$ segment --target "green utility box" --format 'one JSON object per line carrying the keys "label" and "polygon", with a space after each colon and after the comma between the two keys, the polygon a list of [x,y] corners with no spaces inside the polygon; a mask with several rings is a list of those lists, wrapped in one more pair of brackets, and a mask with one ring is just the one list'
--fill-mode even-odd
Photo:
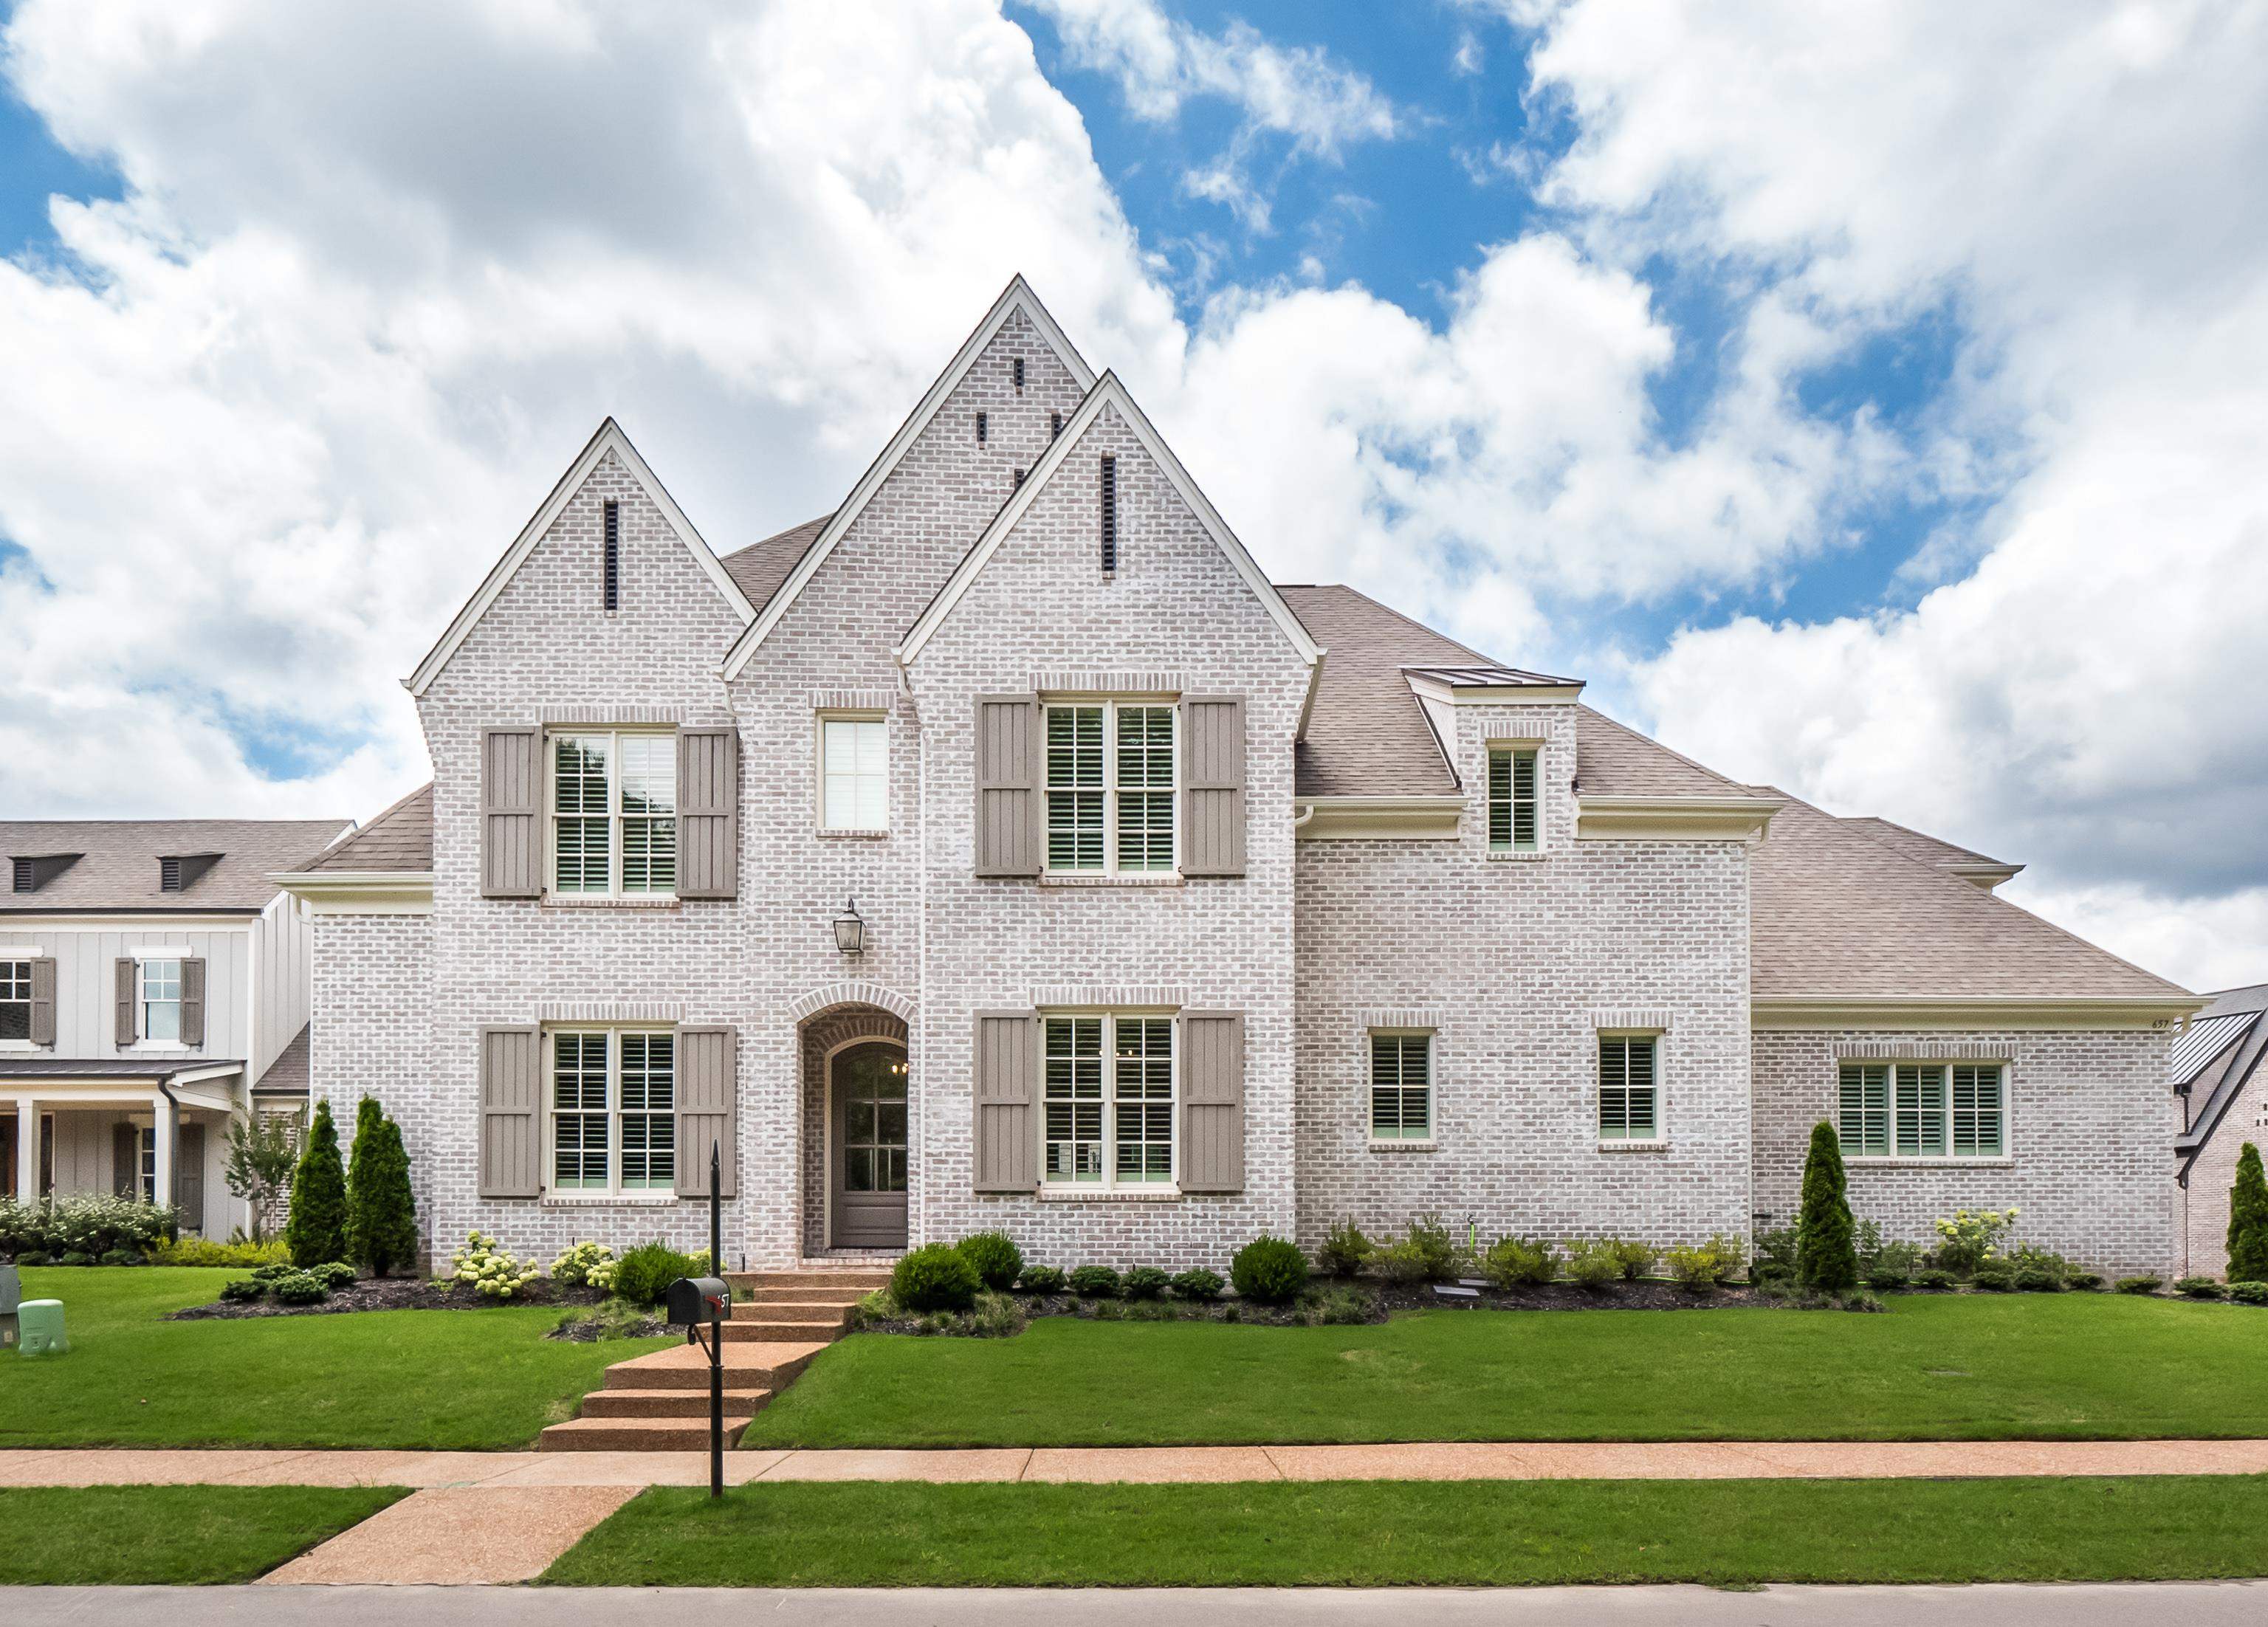
{"label": "green utility box", "polygon": [[65,1332],[64,1308],[62,1300],[39,1299],[24,1301],[18,1310],[21,1353],[27,1355],[45,1353],[62,1354],[70,1349]]}

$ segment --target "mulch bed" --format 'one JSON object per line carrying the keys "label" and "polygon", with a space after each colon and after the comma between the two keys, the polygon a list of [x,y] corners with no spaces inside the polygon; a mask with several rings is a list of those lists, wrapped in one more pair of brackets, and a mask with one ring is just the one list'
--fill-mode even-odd
{"label": "mulch bed", "polygon": [[247,1302],[220,1302],[179,1310],[165,1319],[171,1321],[223,1320],[407,1309],[478,1309],[499,1305],[595,1306],[608,1298],[601,1291],[584,1286],[567,1286],[542,1278],[526,1285],[512,1300],[499,1300],[482,1295],[467,1284],[437,1285],[428,1278],[410,1277],[362,1280],[333,1292],[326,1300],[309,1305],[284,1306],[269,1299]]}

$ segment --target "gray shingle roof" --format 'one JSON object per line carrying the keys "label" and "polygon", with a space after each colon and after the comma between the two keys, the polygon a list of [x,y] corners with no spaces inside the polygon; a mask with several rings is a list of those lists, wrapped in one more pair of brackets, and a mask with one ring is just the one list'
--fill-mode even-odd
{"label": "gray shingle roof", "polygon": [[1956,844],[1876,816],[1845,817],[1840,821],[1922,862],[1940,865],[1984,865],[2019,870],[2023,866],[2013,865]]}
{"label": "gray shingle roof", "polygon": [[311,1077],[309,1062],[310,1025],[304,1025],[291,1042],[279,1053],[252,1086],[257,1092],[269,1094],[287,1093],[305,1096],[309,1092]]}
{"label": "gray shingle roof", "polygon": [[1459,789],[1402,668],[1410,664],[1495,666],[1495,661],[1349,588],[1335,585],[1283,586],[1278,592],[1327,656],[1308,729],[1295,757],[1295,785],[1300,796],[1449,795]]}
{"label": "gray shingle roof", "polygon": [[432,868],[433,817],[433,786],[430,782],[376,815],[369,825],[298,868],[309,871],[427,872]]}
{"label": "gray shingle roof", "polygon": [[833,516],[830,512],[723,556],[723,565],[760,615]]}
{"label": "gray shingle roof", "polygon": [[[90,911],[207,913],[257,911],[275,896],[278,888],[266,879],[270,873],[306,865],[352,826],[349,820],[320,821],[0,821],[0,857],[36,858],[77,853],[82,857],[31,893],[0,892],[0,914]],[[161,858],[217,855],[214,863],[177,893],[161,888]]]}

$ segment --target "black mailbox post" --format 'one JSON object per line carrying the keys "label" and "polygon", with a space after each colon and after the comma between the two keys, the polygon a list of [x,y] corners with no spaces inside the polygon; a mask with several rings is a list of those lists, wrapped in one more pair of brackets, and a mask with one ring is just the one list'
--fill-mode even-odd
{"label": "black mailbox post", "polygon": [[[729,1285],[718,1276],[681,1277],[668,1285],[665,1298],[665,1316],[668,1326],[686,1328],[688,1344],[702,1343],[701,1327],[708,1327],[706,1344],[710,1362],[711,1498],[723,1496],[723,1387],[722,1335],[724,1323],[731,1318],[733,1299]],[[721,1270],[721,1157],[719,1145],[712,1141],[710,1161],[711,1249],[711,1270]]]}
{"label": "black mailbox post", "polygon": [[666,1297],[666,1320],[668,1326],[691,1328],[724,1320],[729,1316],[733,1300],[728,1285],[718,1277],[679,1278],[667,1286]]}

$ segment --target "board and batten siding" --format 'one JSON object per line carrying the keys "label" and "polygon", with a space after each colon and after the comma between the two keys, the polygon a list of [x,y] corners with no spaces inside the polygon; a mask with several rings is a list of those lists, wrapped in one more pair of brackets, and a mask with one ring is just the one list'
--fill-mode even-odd
{"label": "board and batten siding", "polygon": [[[254,1038],[247,1031],[247,990],[258,923],[248,921],[244,927],[178,929],[155,924],[145,926],[60,927],[50,924],[0,925],[0,948],[16,945],[34,946],[56,962],[56,1042],[52,1056],[88,1058],[121,1056],[115,1036],[115,961],[140,949],[158,948],[205,961],[205,1040],[190,1055],[243,1060]],[[303,957],[293,983],[305,1022],[306,985]]]}
{"label": "board and batten siding", "polygon": [[[248,1079],[255,1081],[309,1022],[312,983],[313,924],[302,906],[288,894],[280,894],[257,918],[252,932],[258,981],[252,1050],[248,1058]],[[208,1033],[215,1014],[209,998]]]}

